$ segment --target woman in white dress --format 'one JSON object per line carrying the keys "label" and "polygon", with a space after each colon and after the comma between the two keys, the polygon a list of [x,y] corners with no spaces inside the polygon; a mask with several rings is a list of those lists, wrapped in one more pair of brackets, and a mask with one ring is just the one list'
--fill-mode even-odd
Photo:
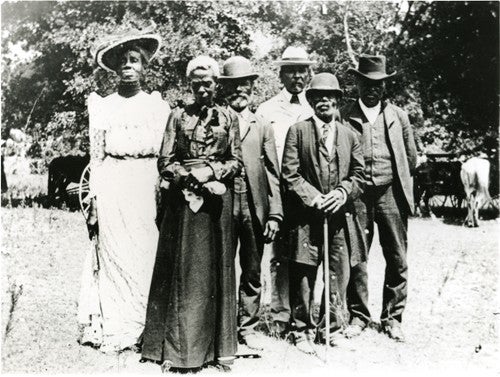
{"label": "woman in white dress", "polygon": [[164,130],[170,111],[168,103],[162,99],[159,92],[147,93],[141,90],[140,82],[146,65],[158,50],[160,38],[152,34],[123,36],[97,50],[96,61],[104,69],[116,72],[121,79],[117,92],[105,97],[92,93],[88,100],[91,165],[90,189],[92,197],[89,217],[87,223],[91,237],[95,242],[95,250],[88,255],[82,281],[78,318],[82,330],[80,342],[98,347],[104,352],[118,352],[127,348],[134,349],[143,330],[147,304],[158,239],[158,230],[155,222],[158,175],[156,164]]}

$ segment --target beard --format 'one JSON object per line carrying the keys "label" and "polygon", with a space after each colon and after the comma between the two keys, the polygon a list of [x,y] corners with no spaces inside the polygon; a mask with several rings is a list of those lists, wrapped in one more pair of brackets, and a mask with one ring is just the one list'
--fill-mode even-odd
{"label": "beard", "polygon": [[240,111],[246,108],[249,104],[249,100],[246,96],[234,95],[236,96],[232,96],[229,100],[229,103],[232,108],[238,111]]}

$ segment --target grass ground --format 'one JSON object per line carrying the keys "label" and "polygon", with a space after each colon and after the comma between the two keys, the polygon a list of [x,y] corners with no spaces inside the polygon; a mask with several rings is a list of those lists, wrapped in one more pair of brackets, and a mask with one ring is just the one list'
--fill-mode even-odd
{"label": "grass ground", "polygon": [[[437,220],[423,219],[411,219],[409,234],[409,296],[403,324],[407,342],[403,344],[395,343],[374,329],[368,329],[358,338],[343,342],[329,351],[326,365],[324,350],[318,347],[319,357],[303,355],[287,342],[264,338],[267,346],[260,359],[238,359],[233,367],[233,375],[267,375],[272,373],[330,375],[409,372],[436,373],[453,371],[491,373],[499,370],[496,364],[499,355],[498,332],[499,303],[497,298],[499,257],[498,240],[499,223],[495,220],[483,221],[480,228],[471,229]],[[86,234],[83,218],[79,213],[38,208],[2,209],[2,373],[160,373],[160,367],[151,363],[138,363],[139,355],[129,351],[116,356],[107,356],[89,347],[82,347],[76,342],[77,334],[76,313],[80,274],[84,256],[90,246]],[[369,262],[372,315],[377,319],[381,309],[384,261],[376,238]],[[209,369],[200,374],[219,373]]]}

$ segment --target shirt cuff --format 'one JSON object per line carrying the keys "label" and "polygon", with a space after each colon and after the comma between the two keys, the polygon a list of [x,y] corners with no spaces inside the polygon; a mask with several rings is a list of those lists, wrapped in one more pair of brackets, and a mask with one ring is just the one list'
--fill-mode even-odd
{"label": "shirt cuff", "polygon": [[311,207],[315,207],[315,209],[320,202],[321,202],[322,198],[322,194],[319,194],[312,200]]}
{"label": "shirt cuff", "polygon": [[346,190],[342,187],[338,187],[337,190],[341,191],[341,192],[343,195],[343,203],[341,204],[345,204],[347,200],[347,194]]}

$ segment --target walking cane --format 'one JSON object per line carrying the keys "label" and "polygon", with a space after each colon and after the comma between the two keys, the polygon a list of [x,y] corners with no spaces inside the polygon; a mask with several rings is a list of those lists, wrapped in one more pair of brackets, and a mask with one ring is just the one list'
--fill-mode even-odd
{"label": "walking cane", "polygon": [[324,278],[324,284],[325,306],[325,339],[326,343],[325,352],[325,363],[328,359],[328,352],[330,345],[330,292],[329,259],[329,238],[328,221],[327,216],[325,216],[323,226],[324,246],[323,250]]}

